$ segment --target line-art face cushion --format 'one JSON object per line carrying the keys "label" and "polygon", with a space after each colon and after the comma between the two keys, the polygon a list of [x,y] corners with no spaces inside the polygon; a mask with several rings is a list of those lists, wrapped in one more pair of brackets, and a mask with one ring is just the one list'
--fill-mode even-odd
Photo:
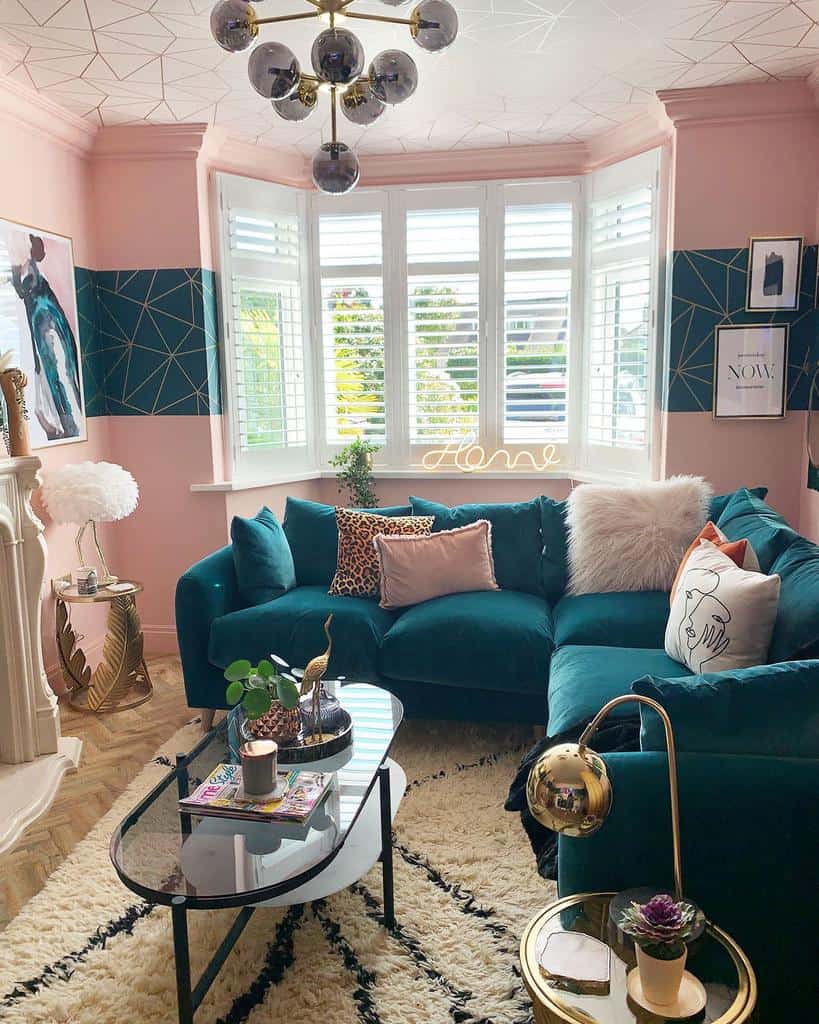
{"label": "line-art face cushion", "polygon": [[689,556],[700,547],[700,541],[704,539],[709,541],[730,558],[736,565],[749,571],[760,571],[759,562],[752,547],[747,539],[729,541],[725,534],[710,520],[698,534],[684,555],[671,588],[670,603],[673,603],[677,588]]}
{"label": "line-art face cushion", "polygon": [[394,535],[398,534],[419,535],[429,535],[434,521],[434,516],[388,517],[337,507],[335,511],[338,530],[338,547],[337,568],[329,590],[330,595],[358,597],[376,596],[379,591],[379,565],[373,541],[377,534]]}
{"label": "line-art face cushion", "polygon": [[689,556],[672,604],[665,637],[665,650],[670,657],[684,664],[694,673],[713,672],[750,667],[765,664],[776,617],[781,578],[741,569],[712,543],[702,540],[698,549]]}

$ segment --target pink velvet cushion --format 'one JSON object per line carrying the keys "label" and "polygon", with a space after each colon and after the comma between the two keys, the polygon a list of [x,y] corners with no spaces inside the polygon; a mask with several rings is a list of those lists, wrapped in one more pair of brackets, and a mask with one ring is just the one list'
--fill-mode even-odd
{"label": "pink velvet cushion", "polygon": [[439,596],[468,591],[498,590],[491,549],[491,523],[486,520],[479,520],[463,527],[422,536],[390,536],[378,533],[373,541],[380,567],[381,608],[398,608],[416,604]]}

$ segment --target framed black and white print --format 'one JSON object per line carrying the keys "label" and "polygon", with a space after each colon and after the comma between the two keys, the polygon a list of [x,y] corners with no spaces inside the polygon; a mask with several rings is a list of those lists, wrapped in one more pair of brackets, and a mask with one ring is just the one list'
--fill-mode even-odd
{"label": "framed black and white print", "polygon": [[784,311],[797,311],[799,304],[803,247],[803,238],[795,236],[783,237],[756,237],[750,239],[747,279],[746,311],[753,312]]}
{"label": "framed black and white print", "polygon": [[715,336],[714,394],[713,418],[784,418],[786,410],[789,324],[763,324],[744,326],[735,325],[717,326]]}

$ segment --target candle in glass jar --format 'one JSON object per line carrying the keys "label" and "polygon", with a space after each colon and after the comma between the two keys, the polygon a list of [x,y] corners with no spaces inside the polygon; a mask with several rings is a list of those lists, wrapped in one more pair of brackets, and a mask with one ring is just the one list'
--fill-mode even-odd
{"label": "candle in glass jar", "polygon": [[278,747],[275,741],[269,740],[253,740],[242,744],[240,748],[243,788],[245,796],[250,798],[267,796],[274,791],[276,784],[277,762],[277,755]]}

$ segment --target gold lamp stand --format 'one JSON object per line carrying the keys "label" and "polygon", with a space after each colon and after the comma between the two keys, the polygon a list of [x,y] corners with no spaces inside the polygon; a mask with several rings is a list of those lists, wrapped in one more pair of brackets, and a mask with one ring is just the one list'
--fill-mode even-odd
{"label": "gold lamp stand", "polygon": [[89,526],[92,532],[93,542],[99,559],[103,574],[99,582],[103,586],[118,582],[118,577],[111,574],[109,569],[99,541],[96,525],[96,521],[89,519],[80,527],[75,538],[75,545],[79,560],[79,566],[85,565],[82,549],[82,544],[85,533]]}

